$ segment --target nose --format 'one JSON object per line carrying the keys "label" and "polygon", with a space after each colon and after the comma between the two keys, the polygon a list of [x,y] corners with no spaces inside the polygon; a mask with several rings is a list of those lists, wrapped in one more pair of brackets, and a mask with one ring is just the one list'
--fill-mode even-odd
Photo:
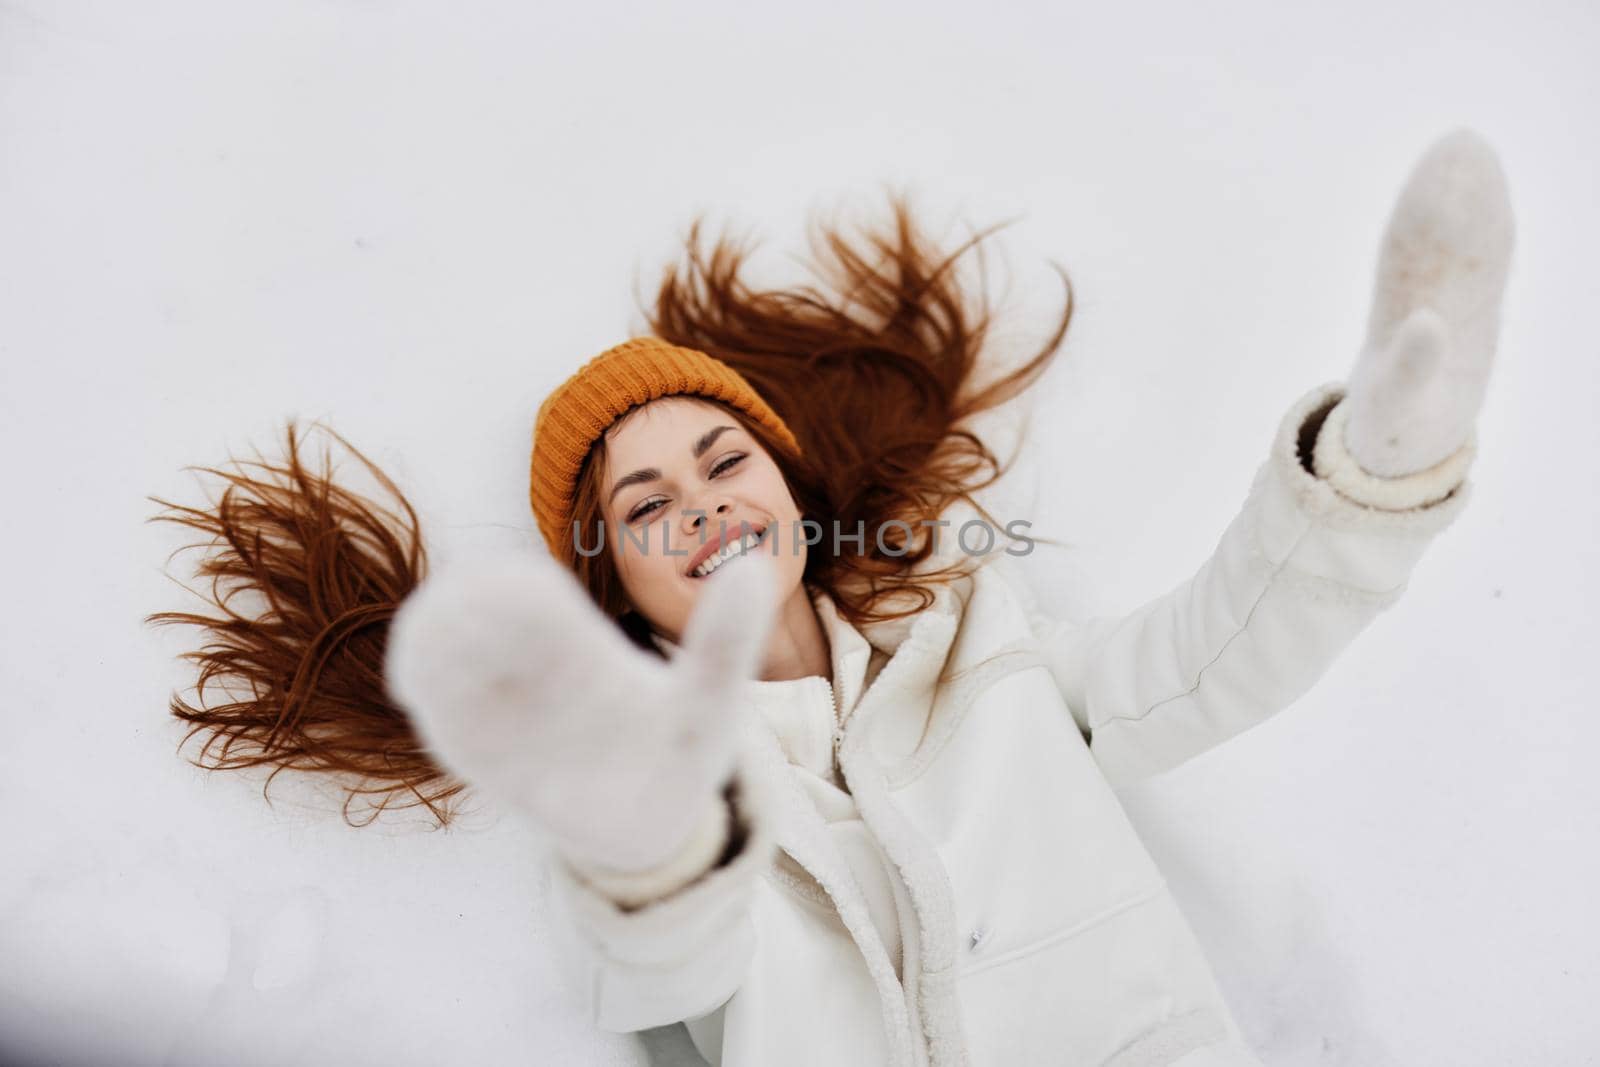
{"label": "nose", "polygon": [[695,535],[704,528],[708,537],[718,532],[721,520],[729,518],[732,511],[731,501],[722,500],[713,507],[703,506],[685,510],[684,532],[689,535]]}

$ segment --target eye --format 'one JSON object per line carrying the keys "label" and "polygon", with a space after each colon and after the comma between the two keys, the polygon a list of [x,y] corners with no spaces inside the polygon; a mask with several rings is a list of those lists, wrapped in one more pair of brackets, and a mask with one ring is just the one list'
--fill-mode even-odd
{"label": "eye", "polygon": [[[650,498],[633,509],[626,517],[627,522],[632,523],[653,513],[665,502],[663,498]],[[744,453],[735,453],[719,461],[711,470],[710,477],[715,478],[735,467],[748,457]]]}
{"label": "eye", "polygon": [[654,512],[664,501],[659,498],[651,498],[637,507],[627,515],[626,521],[631,523]]}

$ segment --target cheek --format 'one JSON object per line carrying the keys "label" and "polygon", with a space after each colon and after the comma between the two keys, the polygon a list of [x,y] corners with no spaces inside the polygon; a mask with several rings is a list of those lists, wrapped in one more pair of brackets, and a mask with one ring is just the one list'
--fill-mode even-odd
{"label": "cheek", "polygon": [[627,591],[636,599],[647,599],[667,580],[676,576],[676,565],[681,562],[681,557],[667,555],[663,548],[663,532],[658,523],[642,529],[624,530],[612,544],[618,572]]}
{"label": "cheek", "polygon": [[631,597],[637,598],[637,590],[649,562],[638,545],[637,536],[626,527],[619,525],[608,534],[608,548],[611,553],[616,569],[625,589]]}
{"label": "cheek", "polygon": [[769,464],[764,470],[759,489],[760,497],[767,510],[775,514],[794,515],[798,509],[780,471],[774,466]]}

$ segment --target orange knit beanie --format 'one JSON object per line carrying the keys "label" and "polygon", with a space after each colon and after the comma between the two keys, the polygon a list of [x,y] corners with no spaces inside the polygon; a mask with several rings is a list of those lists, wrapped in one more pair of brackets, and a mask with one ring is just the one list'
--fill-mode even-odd
{"label": "orange knit beanie", "polygon": [[650,337],[634,337],[593,357],[545,399],[537,413],[533,437],[530,498],[541,533],[555,558],[565,560],[572,542],[573,507],[579,470],[592,445],[620,415],[634,406],[664,396],[682,394],[706,396],[729,403],[772,432],[798,456],[801,450],[790,429],[747,380],[730,366],[702,352]]}

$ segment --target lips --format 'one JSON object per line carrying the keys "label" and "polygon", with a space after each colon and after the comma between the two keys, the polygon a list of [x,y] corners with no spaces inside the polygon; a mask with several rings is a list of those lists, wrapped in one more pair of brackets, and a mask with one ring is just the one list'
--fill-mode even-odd
{"label": "lips", "polygon": [[742,519],[737,526],[731,526],[718,537],[709,539],[691,556],[684,572],[685,576],[693,580],[699,580],[693,572],[705,561],[731,543],[735,543],[747,534],[763,534],[767,527],[767,523],[755,524]]}

